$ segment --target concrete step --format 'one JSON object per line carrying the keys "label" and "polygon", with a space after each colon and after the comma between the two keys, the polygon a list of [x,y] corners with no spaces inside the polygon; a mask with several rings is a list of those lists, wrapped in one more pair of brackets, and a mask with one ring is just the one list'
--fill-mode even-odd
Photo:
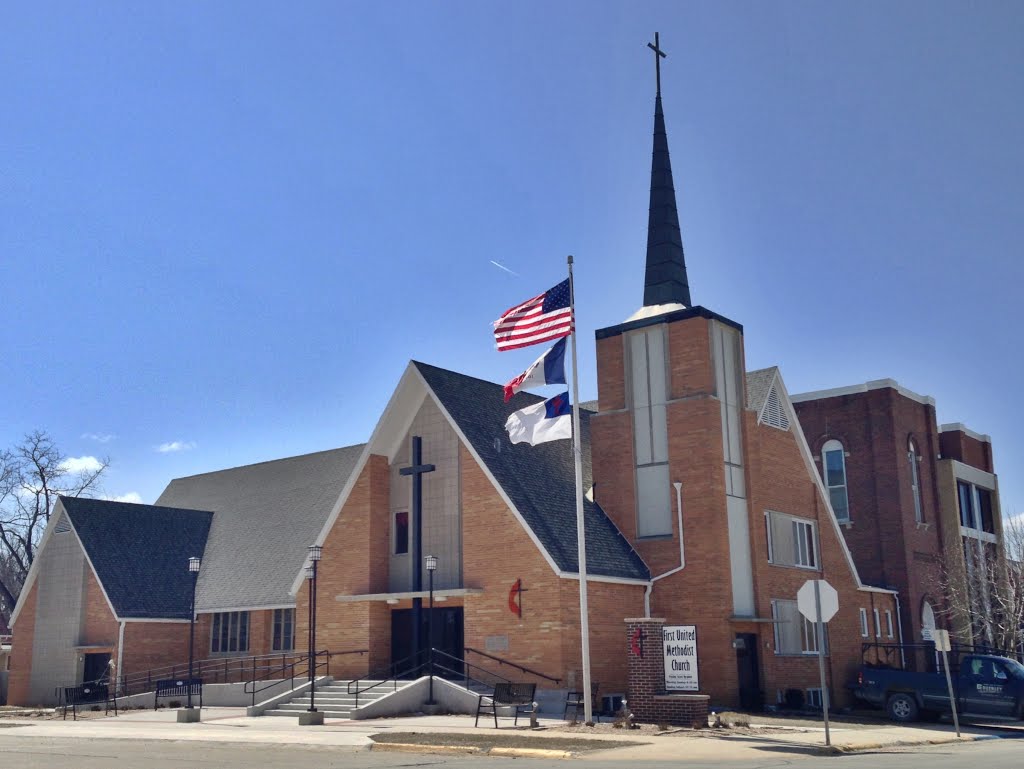
{"label": "concrete step", "polygon": [[[287,710],[275,709],[264,712],[263,716],[286,717],[297,718],[299,714],[305,710]],[[336,719],[348,719],[350,715],[350,711],[346,710],[327,710],[318,707],[318,711],[323,712],[325,718]]]}

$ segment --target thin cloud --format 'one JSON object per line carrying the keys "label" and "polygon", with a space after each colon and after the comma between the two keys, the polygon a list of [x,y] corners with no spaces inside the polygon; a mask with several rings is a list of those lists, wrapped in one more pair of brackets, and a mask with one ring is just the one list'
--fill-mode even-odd
{"label": "thin cloud", "polygon": [[138,504],[142,504],[143,502],[141,495],[133,491],[122,495],[111,497],[107,497],[105,498],[111,501],[129,503]]}
{"label": "thin cloud", "polygon": [[87,473],[96,472],[102,469],[103,463],[95,457],[91,456],[83,456],[81,457],[68,457],[61,465],[61,469],[68,473]]}
{"label": "thin cloud", "polygon": [[113,434],[101,433],[84,433],[80,438],[90,440],[103,444],[109,443],[117,437]]}
{"label": "thin cloud", "polygon": [[160,453],[173,453],[187,451],[196,448],[197,444],[195,441],[174,441],[170,442],[164,443],[156,447],[156,451]]}
{"label": "thin cloud", "polygon": [[518,278],[519,274],[498,262],[494,260],[489,260],[491,264],[504,271]]}

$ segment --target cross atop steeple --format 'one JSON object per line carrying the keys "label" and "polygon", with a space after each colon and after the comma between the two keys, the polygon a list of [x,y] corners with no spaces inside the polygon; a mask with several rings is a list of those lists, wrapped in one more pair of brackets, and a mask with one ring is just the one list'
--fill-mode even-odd
{"label": "cross atop steeple", "polygon": [[660,89],[660,62],[667,55],[661,50],[659,36],[656,32],[654,44],[646,44],[655,53],[657,86],[654,129],[644,300],[644,307],[671,305],[691,306],[691,302],[680,230]]}
{"label": "cross atop steeple", "polygon": [[667,58],[667,54],[660,49],[659,35],[656,31],[654,44],[648,42],[647,46],[655,53],[656,73],[657,96],[661,96],[660,79],[660,58]]}

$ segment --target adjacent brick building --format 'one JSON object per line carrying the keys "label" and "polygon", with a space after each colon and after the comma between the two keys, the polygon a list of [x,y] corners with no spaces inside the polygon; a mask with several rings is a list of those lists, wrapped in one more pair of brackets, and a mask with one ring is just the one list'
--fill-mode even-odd
{"label": "adjacent brick building", "polygon": [[[964,644],[987,639],[974,637],[969,616],[950,616],[943,586],[964,580],[968,560],[997,557],[1001,531],[998,489],[989,437],[974,432],[959,423],[938,425],[934,399],[910,391],[891,379],[791,396],[815,461],[832,498],[844,536],[863,579],[898,591],[905,642],[930,641],[933,628],[946,627]],[[870,621],[867,635],[876,639],[879,629]]]}

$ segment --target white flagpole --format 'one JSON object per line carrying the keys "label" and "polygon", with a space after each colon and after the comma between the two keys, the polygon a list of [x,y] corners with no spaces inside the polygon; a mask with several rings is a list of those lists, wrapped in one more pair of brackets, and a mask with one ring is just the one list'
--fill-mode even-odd
{"label": "white flagpole", "polygon": [[573,271],[573,258],[570,254],[567,259],[568,265],[570,289],[572,360],[573,392],[572,396],[573,418],[573,435],[572,448],[575,466],[576,505],[578,549],[581,632],[583,680],[583,695],[585,723],[589,724],[593,722],[591,686],[588,601],[583,481],[578,374]]}

